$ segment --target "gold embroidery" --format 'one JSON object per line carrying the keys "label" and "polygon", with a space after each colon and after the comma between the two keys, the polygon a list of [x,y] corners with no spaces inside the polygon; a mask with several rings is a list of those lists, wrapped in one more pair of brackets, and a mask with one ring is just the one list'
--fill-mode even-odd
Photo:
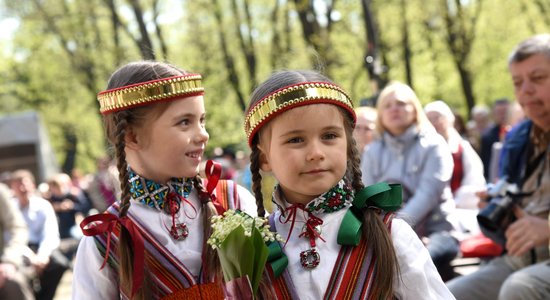
{"label": "gold embroidery", "polygon": [[102,114],[111,112],[126,108],[137,106],[145,103],[165,100],[177,97],[181,97],[195,95],[202,95],[204,91],[201,82],[201,75],[197,74],[190,74],[151,81],[105,91],[98,94],[98,100],[100,104],[100,110]]}

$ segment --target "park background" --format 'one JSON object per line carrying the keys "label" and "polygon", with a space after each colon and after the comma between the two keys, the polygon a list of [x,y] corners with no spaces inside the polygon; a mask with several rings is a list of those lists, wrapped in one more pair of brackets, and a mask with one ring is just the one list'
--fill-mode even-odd
{"label": "park background", "polygon": [[317,69],[329,76],[349,92],[356,105],[369,102],[389,80],[404,81],[414,88],[423,104],[441,98],[467,119],[470,109],[477,104],[489,105],[497,98],[514,96],[507,68],[507,58],[514,45],[530,35],[550,30],[550,2],[540,0],[206,0],[0,0],[0,116],[31,110],[40,113],[62,172],[70,174],[75,167],[87,173],[95,170],[95,159],[103,155],[107,149],[95,94],[104,89],[109,76],[118,66],[130,61],[145,59],[167,61],[187,70],[203,74],[206,90],[207,126],[211,139],[207,150],[229,146],[242,150],[246,150],[243,122],[243,112],[252,89],[275,69]]}

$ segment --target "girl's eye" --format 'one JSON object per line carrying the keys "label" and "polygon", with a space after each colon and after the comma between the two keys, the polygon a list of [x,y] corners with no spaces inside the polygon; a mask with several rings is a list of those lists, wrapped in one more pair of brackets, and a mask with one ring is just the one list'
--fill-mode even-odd
{"label": "girl's eye", "polygon": [[200,123],[203,128],[206,124],[206,119],[207,118],[203,117],[200,119]]}
{"label": "girl's eye", "polygon": [[181,120],[179,124],[183,126],[188,126],[190,124],[190,120],[188,119],[185,119]]}
{"label": "girl's eye", "polygon": [[323,135],[323,139],[327,140],[334,139],[338,137],[338,135],[333,133],[328,133]]}
{"label": "girl's eye", "polygon": [[538,82],[542,81],[545,77],[546,76],[538,75],[536,77],[535,75],[532,79],[533,82]]}
{"label": "girl's eye", "polygon": [[303,141],[303,139],[299,137],[295,137],[293,138],[289,139],[288,138],[287,143],[298,143]]}

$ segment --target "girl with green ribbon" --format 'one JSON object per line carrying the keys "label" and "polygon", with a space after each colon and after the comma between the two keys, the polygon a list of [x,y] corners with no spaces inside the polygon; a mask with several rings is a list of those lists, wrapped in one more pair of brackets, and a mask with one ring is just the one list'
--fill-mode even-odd
{"label": "girl with green ribbon", "polygon": [[352,133],[356,119],[351,99],[344,90],[320,74],[312,71],[283,71],[275,73],[254,91],[245,118],[245,129],[251,149],[251,171],[259,215],[265,215],[261,189],[262,177],[260,171],[273,173],[278,182],[273,193],[273,199],[276,209],[270,216],[271,229],[280,234],[284,242],[270,242],[268,262],[257,297],[268,299],[454,299],[439,277],[427,251],[412,229],[402,220],[393,218],[393,212],[401,206],[401,186],[379,183],[365,188],[361,181],[360,158]]}

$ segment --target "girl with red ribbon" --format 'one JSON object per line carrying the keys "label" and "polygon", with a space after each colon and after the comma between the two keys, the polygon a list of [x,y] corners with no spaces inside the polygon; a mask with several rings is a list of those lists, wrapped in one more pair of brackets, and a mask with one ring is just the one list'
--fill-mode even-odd
{"label": "girl with red ribbon", "polygon": [[251,149],[251,171],[259,215],[264,215],[260,170],[273,173],[278,182],[272,198],[277,210],[270,215],[271,229],[279,233],[285,242],[272,242],[268,246],[270,252],[263,281],[260,285],[260,296],[269,299],[454,299],[440,278],[426,249],[409,225],[401,219],[393,219],[393,212],[401,206],[401,186],[380,183],[365,188],[361,182],[360,155],[352,135],[356,119],[350,96],[324,76],[312,71],[283,71],[275,73],[254,91],[245,118],[245,129]]}
{"label": "girl with red ribbon", "polygon": [[80,224],[85,236],[80,243],[74,268],[73,299],[197,299],[221,299],[225,298],[221,282],[222,276],[217,255],[206,243],[211,230],[210,218],[228,209],[239,209],[255,215],[256,207],[253,197],[248,191],[232,182],[219,180],[222,168],[209,161],[206,165],[207,183],[197,174],[209,136],[205,128],[204,90],[200,74],[192,74],[168,64],[156,62],[138,62],[125,65],[112,74],[107,90],[97,95],[107,135],[114,148],[122,191],[119,201],[110,206],[105,213],[88,217]]}

